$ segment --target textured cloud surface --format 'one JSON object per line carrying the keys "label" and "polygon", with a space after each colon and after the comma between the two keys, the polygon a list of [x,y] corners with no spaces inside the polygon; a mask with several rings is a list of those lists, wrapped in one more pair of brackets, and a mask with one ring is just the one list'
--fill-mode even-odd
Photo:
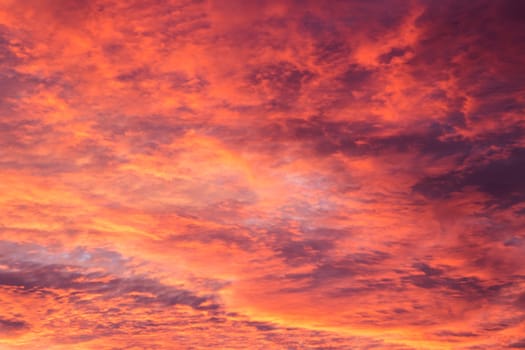
{"label": "textured cloud surface", "polygon": [[432,1],[406,0],[341,1],[243,0],[0,0],[0,348],[8,350],[51,349],[460,349],[525,349],[525,6],[521,0]]}

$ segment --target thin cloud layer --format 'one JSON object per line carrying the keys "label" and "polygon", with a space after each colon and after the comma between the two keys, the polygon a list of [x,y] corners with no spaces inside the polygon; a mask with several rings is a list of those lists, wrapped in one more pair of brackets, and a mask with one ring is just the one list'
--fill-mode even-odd
{"label": "thin cloud layer", "polygon": [[518,0],[476,1],[217,1],[142,0],[132,1],[0,1],[0,348],[9,350],[74,348],[79,349],[516,349],[525,347],[525,220],[525,88],[525,20],[525,7]]}

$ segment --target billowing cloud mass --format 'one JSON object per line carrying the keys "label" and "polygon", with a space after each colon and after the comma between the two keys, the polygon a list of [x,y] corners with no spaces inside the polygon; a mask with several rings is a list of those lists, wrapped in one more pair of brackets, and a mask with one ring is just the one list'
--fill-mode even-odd
{"label": "billowing cloud mass", "polygon": [[5,350],[116,349],[426,349],[488,350],[525,348],[525,3],[519,0],[335,0],[331,1],[263,0],[0,0],[0,348]]}

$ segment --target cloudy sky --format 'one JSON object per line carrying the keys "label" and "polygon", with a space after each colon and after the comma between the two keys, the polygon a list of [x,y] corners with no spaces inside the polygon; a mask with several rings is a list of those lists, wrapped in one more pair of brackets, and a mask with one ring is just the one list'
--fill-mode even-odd
{"label": "cloudy sky", "polygon": [[0,0],[0,346],[1,350],[120,349],[389,349],[393,350],[428,349],[489,350],[525,348],[525,2],[518,0],[252,0]]}

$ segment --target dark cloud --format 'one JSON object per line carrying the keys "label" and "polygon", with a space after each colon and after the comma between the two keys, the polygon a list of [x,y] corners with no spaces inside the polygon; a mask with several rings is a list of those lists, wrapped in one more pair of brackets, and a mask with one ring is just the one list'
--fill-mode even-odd
{"label": "dark cloud", "polygon": [[14,319],[9,319],[1,317],[0,318],[0,333],[5,333],[27,329],[31,326],[26,322],[22,320]]}
{"label": "dark cloud", "polygon": [[521,293],[516,299],[514,303],[519,309],[524,310],[525,310],[525,293]]}
{"label": "dark cloud", "polygon": [[434,268],[424,263],[417,263],[413,265],[413,267],[423,272],[427,276],[438,276],[443,274],[444,272],[442,269]]}
{"label": "dark cloud", "polygon": [[495,297],[499,295],[503,289],[510,285],[507,283],[496,283],[492,281],[484,281],[476,277],[451,277],[443,275],[441,271],[431,268],[425,268],[425,274],[415,274],[402,277],[402,282],[408,282],[418,287],[426,289],[442,289],[443,293],[451,297],[469,300],[476,300]]}
{"label": "dark cloud", "polygon": [[279,328],[275,325],[270,323],[253,321],[247,321],[246,323],[248,326],[255,327],[257,330],[265,332],[270,331],[276,330]]}
{"label": "dark cloud", "polygon": [[334,34],[336,31],[336,27],[334,22],[326,21],[322,17],[315,14],[311,12],[308,12],[301,16],[299,23],[299,29],[305,32],[314,37],[322,37],[328,34],[331,37],[329,34]]}
{"label": "dark cloud", "polygon": [[383,54],[378,57],[378,60],[380,63],[389,64],[394,58],[401,57],[405,56],[407,53],[412,51],[410,47],[394,47],[387,52],[388,53]]}
{"label": "dark cloud", "polygon": [[525,348],[525,339],[509,344],[508,348],[519,349]]}
{"label": "dark cloud", "polygon": [[368,89],[373,78],[374,71],[354,64],[349,67],[339,78],[343,85],[343,88],[349,92],[354,91],[359,91]]}
{"label": "dark cloud", "polygon": [[242,235],[235,231],[221,230],[215,230],[211,231],[203,230],[198,230],[198,232],[183,234],[171,235],[168,239],[169,242],[199,242],[203,244],[209,244],[215,242],[219,242],[229,246],[235,246],[247,251],[253,249],[254,245],[256,242],[248,236]]}
{"label": "dark cloud", "polygon": [[421,30],[421,37],[414,51],[414,56],[408,62],[414,77],[428,81],[447,81],[451,73],[458,82],[458,86],[476,101],[468,118],[476,123],[484,121],[488,118],[498,120],[503,114],[513,111],[521,111],[524,106],[519,96],[522,89],[520,82],[525,79],[525,68],[515,60],[525,51],[523,28],[523,22],[505,19],[516,18],[516,14],[511,14],[509,8],[520,7],[509,3],[513,1],[483,1],[475,2],[431,1],[427,3],[425,10],[416,22]]}
{"label": "dark cloud", "polygon": [[320,40],[316,45],[314,50],[314,54],[316,58],[316,64],[321,66],[326,65],[338,65],[344,62],[349,55],[350,54],[350,50],[348,46],[344,41],[340,40],[335,40],[332,38],[328,41],[324,40]]}
{"label": "dark cloud", "polygon": [[[180,288],[163,284],[156,280],[144,277],[136,277],[124,278],[114,277],[107,273],[97,272],[83,272],[80,267],[72,265],[45,265],[34,263],[9,261],[14,269],[0,272],[0,286],[6,286],[17,287],[20,293],[33,293],[37,294],[51,290],[59,290],[68,291],[70,302],[79,302],[82,295],[87,294],[97,296],[104,299],[109,299],[119,297],[128,297],[136,304],[146,305],[155,303],[170,306],[180,304],[203,310],[211,310],[219,308],[209,297],[197,295],[190,291]],[[147,293],[148,296],[132,294],[134,293]]]}
{"label": "dark cloud", "polygon": [[[308,281],[308,288],[318,288],[337,281],[349,281],[357,278],[361,278],[373,274],[375,271],[374,267],[383,263],[391,257],[390,254],[380,251],[370,251],[351,254],[342,259],[329,261],[327,258],[319,257],[317,265],[311,272],[301,273],[291,273],[284,276],[285,279],[295,281]],[[374,284],[383,286],[390,283],[389,279],[388,281],[369,281],[370,285],[370,290],[374,288]],[[339,289],[336,294],[339,295],[352,291],[355,287]],[[289,292],[305,292],[304,287],[294,289],[285,289]],[[354,291],[360,292],[362,287],[357,287]]]}
{"label": "dark cloud", "polygon": [[288,264],[297,265],[319,261],[324,256],[328,255],[329,251],[333,249],[335,242],[328,240],[302,240],[300,241],[294,241],[284,242],[280,247],[275,249],[279,252],[279,256],[283,257]]}
{"label": "dark cloud", "polygon": [[505,18],[509,20],[514,21],[525,27],[525,5],[522,1],[509,0],[505,0],[500,2],[501,15]]}
{"label": "dark cloud", "polygon": [[402,132],[387,136],[379,135],[381,131],[389,128],[390,126],[372,122],[335,122],[324,120],[318,116],[307,120],[289,119],[286,124],[290,134],[288,137],[303,142],[304,147],[310,143],[318,155],[327,155],[340,152],[348,156],[371,156],[396,153],[417,154],[434,158],[454,157],[461,159],[468,155],[474,145],[461,137],[446,137],[448,126],[444,124],[434,123],[417,132]]}
{"label": "dark cloud", "polygon": [[472,332],[457,332],[448,330],[445,330],[434,333],[434,334],[440,337],[477,337],[480,335]]}
{"label": "dark cloud", "polygon": [[271,63],[253,68],[246,78],[249,88],[255,89],[255,92],[260,94],[269,104],[279,108],[289,108],[291,104],[297,100],[301,93],[301,89],[314,77],[313,73],[305,69],[298,67],[292,63],[284,61]]}
{"label": "dark cloud", "polygon": [[[370,295],[370,293],[378,293],[384,291],[401,293],[405,290],[396,279],[388,278],[365,278],[366,274],[359,276],[359,283],[353,282],[354,286],[350,287],[340,288],[332,290],[328,294],[330,297],[343,298],[351,296],[366,295]],[[404,309],[399,308],[394,310],[394,313],[398,314],[402,314]]]}
{"label": "dark cloud", "polygon": [[525,177],[525,148],[520,148],[512,151],[509,157],[505,159],[492,161],[486,165],[475,170],[466,176],[464,183],[467,186],[476,186],[481,191],[489,194],[498,199],[499,203],[506,205],[514,204],[525,200],[525,184],[523,180]]}
{"label": "dark cloud", "polygon": [[[429,129],[427,133],[400,134],[388,137],[380,138],[371,141],[372,147],[376,148],[376,152],[386,151],[404,153],[411,153],[415,152],[437,159],[451,156],[462,157],[466,156],[473,147],[469,142],[458,137],[445,139],[442,139],[443,133],[438,130]],[[441,126],[436,126],[436,128],[441,128]]]}
{"label": "dark cloud", "polygon": [[412,63],[424,62],[429,65],[450,63],[454,56],[471,49],[485,49],[480,45],[484,44],[493,49],[498,37],[489,32],[496,30],[496,27],[483,25],[485,20],[493,23],[493,6],[489,0],[468,3],[451,1],[430,1],[416,23],[422,30],[422,37],[417,48]]}
{"label": "dark cloud", "polygon": [[522,180],[525,176],[525,164],[522,159],[525,159],[525,149],[518,148],[511,151],[510,155],[503,159],[498,159],[492,160],[468,170],[463,173],[457,172],[451,172],[440,176],[424,178],[413,186],[413,190],[422,194],[429,198],[442,198],[446,197],[453,192],[461,192],[466,186],[471,186],[491,196],[494,200],[494,204],[500,207],[507,207],[525,201],[525,184]]}
{"label": "dark cloud", "polygon": [[[355,270],[345,265],[338,265],[331,263],[324,263],[316,267],[312,272],[308,273],[296,273],[286,274],[285,278],[289,280],[305,280],[310,281],[309,285],[311,289],[313,287],[317,287],[323,285],[327,281],[335,279],[344,279],[353,277],[355,274]],[[304,288],[299,288],[295,289],[287,289],[287,291],[293,291],[304,292]]]}
{"label": "dark cloud", "polygon": [[[3,62],[11,62],[13,63],[18,60],[16,54],[12,51],[10,43],[8,39],[8,34],[6,28],[0,25],[0,60]],[[5,92],[1,90],[0,91],[0,100]],[[14,81],[14,82],[16,86],[16,81]]]}
{"label": "dark cloud", "polygon": [[523,239],[516,237],[511,237],[504,242],[504,245],[507,247],[517,247],[521,246],[525,243]]}

